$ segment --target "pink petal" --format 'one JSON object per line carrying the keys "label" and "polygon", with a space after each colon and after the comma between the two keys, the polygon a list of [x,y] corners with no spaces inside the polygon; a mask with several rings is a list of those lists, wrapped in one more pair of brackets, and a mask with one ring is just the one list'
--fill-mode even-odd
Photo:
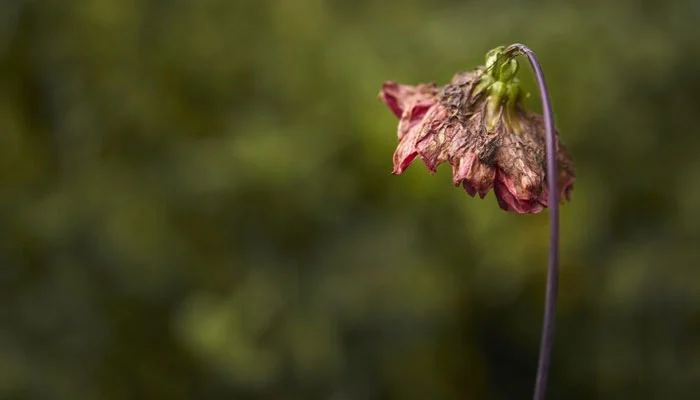
{"label": "pink petal", "polygon": [[381,98],[384,102],[391,110],[395,114],[397,118],[401,118],[403,111],[403,104],[401,103],[400,96],[401,90],[400,85],[393,81],[389,81],[384,83],[380,94]]}
{"label": "pink petal", "polygon": [[434,84],[422,84],[415,86],[405,85],[399,84],[393,81],[388,81],[383,84],[380,94],[380,98],[388,106],[397,118],[401,118],[404,112],[411,104],[425,100],[431,100],[438,94],[438,87]]}
{"label": "pink petal", "polygon": [[490,167],[482,163],[474,152],[468,152],[464,157],[460,157],[453,161],[453,183],[457,186],[461,184],[468,194],[473,197],[477,192],[482,200],[493,186],[496,173],[495,168]]}
{"label": "pink petal", "polygon": [[393,174],[401,174],[415,158],[419,153],[417,142],[421,139],[427,120],[426,116],[430,114],[437,105],[437,101],[424,100],[413,104],[409,108],[405,109],[401,118],[398,129],[399,143],[393,157],[394,167]]}
{"label": "pink petal", "polygon": [[[436,104],[436,101],[432,100],[423,100],[415,103],[405,110],[401,117],[398,127],[398,138],[401,139],[413,129],[419,127],[430,108]],[[413,133],[416,135],[419,133]]]}
{"label": "pink petal", "polygon": [[542,202],[539,198],[519,198],[512,187],[512,181],[506,176],[502,172],[498,171],[496,175],[496,179],[494,185],[494,191],[500,208],[506,211],[511,211],[520,214],[533,214],[541,212],[547,204]]}

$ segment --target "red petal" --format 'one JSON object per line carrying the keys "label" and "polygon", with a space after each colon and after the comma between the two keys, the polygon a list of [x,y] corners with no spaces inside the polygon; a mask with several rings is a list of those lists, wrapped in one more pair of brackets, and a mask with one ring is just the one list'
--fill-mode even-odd
{"label": "red petal", "polygon": [[520,214],[533,214],[541,212],[546,207],[546,202],[542,202],[539,198],[518,198],[516,192],[508,185],[512,186],[512,181],[500,171],[496,175],[496,179],[494,185],[494,191],[500,208],[506,211],[511,211]]}
{"label": "red petal", "polygon": [[447,161],[448,156],[446,144],[451,141],[456,133],[455,127],[446,125],[448,117],[447,109],[437,103],[434,108],[433,106],[426,115],[422,123],[422,127],[416,142],[416,147],[425,165],[431,173],[435,173],[438,165],[443,162]]}
{"label": "red petal", "polygon": [[427,116],[433,114],[433,110],[437,107],[437,100],[421,100],[423,101],[413,103],[404,112],[399,123],[398,129],[399,143],[394,154],[394,174],[401,174],[415,158],[420,151],[417,145],[424,133],[424,129],[428,120]]}
{"label": "red petal", "polygon": [[467,152],[466,156],[457,158],[453,163],[453,181],[456,187],[461,183],[467,193],[474,196],[477,192],[482,200],[493,186],[496,173],[495,169],[482,163],[474,152]]}
{"label": "red petal", "polygon": [[400,89],[400,85],[393,81],[389,81],[384,83],[381,91],[380,96],[383,101],[391,110],[395,114],[397,118],[401,118],[403,111],[403,106],[400,102],[399,98],[401,90]]}
{"label": "red petal", "polygon": [[[401,139],[413,129],[420,125],[429,109],[437,103],[433,100],[423,100],[415,103],[405,110],[401,117],[398,127],[398,138]],[[420,132],[417,132],[416,135]]]}
{"label": "red petal", "polygon": [[383,84],[380,94],[380,98],[388,106],[397,118],[401,118],[403,113],[411,104],[425,100],[431,100],[438,94],[438,87],[434,84],[422,84],[415,86],[405,85],[399,84],[393,81],[388,81]]}
{"label": "red petal", "polygon": [[394,154],[393,159],[394,168],[392,173],[396,175],[402,174],[409,165],[415,158],[418,154],[413,143],[409,141],[402,141],[398,146]]}

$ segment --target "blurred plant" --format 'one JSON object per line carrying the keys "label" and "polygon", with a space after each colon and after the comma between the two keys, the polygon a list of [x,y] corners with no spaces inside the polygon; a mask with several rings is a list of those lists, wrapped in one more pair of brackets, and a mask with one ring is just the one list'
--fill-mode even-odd
{"label": "blurred plant", "polygon": [[[570,198],[575,176],[573,162],[554,128],[551,105],[547,88],[541,68],[533,52],[522,44],[515,44],[508,47],[500,46],[487,52],[485,65],[469,72],[456,73],[450,83],[440,89],[434,83],[409,86],[390,81],[384,83],[380,97],[400,120],[398,127],[399,144],[394,154],[394,174],[401,174],[416,157],[420,156],[430,172],[434,174],[439,163],[449,162],[453,169],[453,181],[456,186],[462,185],[470,196],[477,194],[482,198],[493,188],[499,206],[504,210],[520,214],[538,213],[550,205],[550,255],[543,330],[534,399],[544,399],[551,356],[558,281],[558,203]],[[522,54],[527,56],[535,73],[539,85],[544,117],[528,112],[523,101],[524,94],[516,77],[519,65],[515,57]]]}

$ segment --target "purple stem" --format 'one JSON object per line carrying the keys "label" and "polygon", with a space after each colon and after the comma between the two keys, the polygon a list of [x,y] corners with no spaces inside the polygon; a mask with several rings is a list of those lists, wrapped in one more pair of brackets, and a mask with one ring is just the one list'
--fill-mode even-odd
{"label": "purple stem", "polygon": [[517,52],[523,54],[528,58],[538,83],[544,118],[546,134],[546,145],[547,183],[549,190],[548,198],[549,208],[550,244],[544,315],[537,374],[533,400],[544,400],[546,392],[552,350],[558,290],[559,259],[559,192],[557,187],[556,140],[554,132],[554,125],[551,101],[542,69],[533,51],[522,44],[512,44],[505,52]]}

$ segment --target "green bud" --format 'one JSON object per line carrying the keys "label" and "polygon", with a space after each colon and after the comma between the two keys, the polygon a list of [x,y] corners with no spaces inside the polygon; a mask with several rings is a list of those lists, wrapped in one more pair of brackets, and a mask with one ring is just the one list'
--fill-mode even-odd
{"label": "green bud", "polygon": [[506,95],[507,99],[505,109],[505,123],[517,134],[522,134],[522,129],[521,122],[517,113],[517,106],[522,94],[522,91],[517,82],[506,84]]}
{"label": "green bud", "polygon": [[499,65],[502,61],[502,57],[505,47],[503,46],[499,46],[489,51],[486,56],[485,64],[487,71],[487,73],[496,79],[498,79],[500,70]]}
{"label": "green bud", "polygon": [[519,68],[519,65],[516,59],[511,58],[500,66],[499,75],[500,80],[504,82],[508,82],[514,79],[517,72]]}
{"label": "green bud", "polygon": [[488,74],[484,74],[479,81],[475,86],[473,90],[473,93],[475,96],[478,95],[487,89],[495,82],[494,78],[490,75]]}
{"label": "green bud", "polygon": [[501,108],[501,104],[507,94],[507,88],[505,83],[501,81],[496,81],[491,85],[486,112],[486,123],[487,131],[492,132],[495,128],[499,120]]}

